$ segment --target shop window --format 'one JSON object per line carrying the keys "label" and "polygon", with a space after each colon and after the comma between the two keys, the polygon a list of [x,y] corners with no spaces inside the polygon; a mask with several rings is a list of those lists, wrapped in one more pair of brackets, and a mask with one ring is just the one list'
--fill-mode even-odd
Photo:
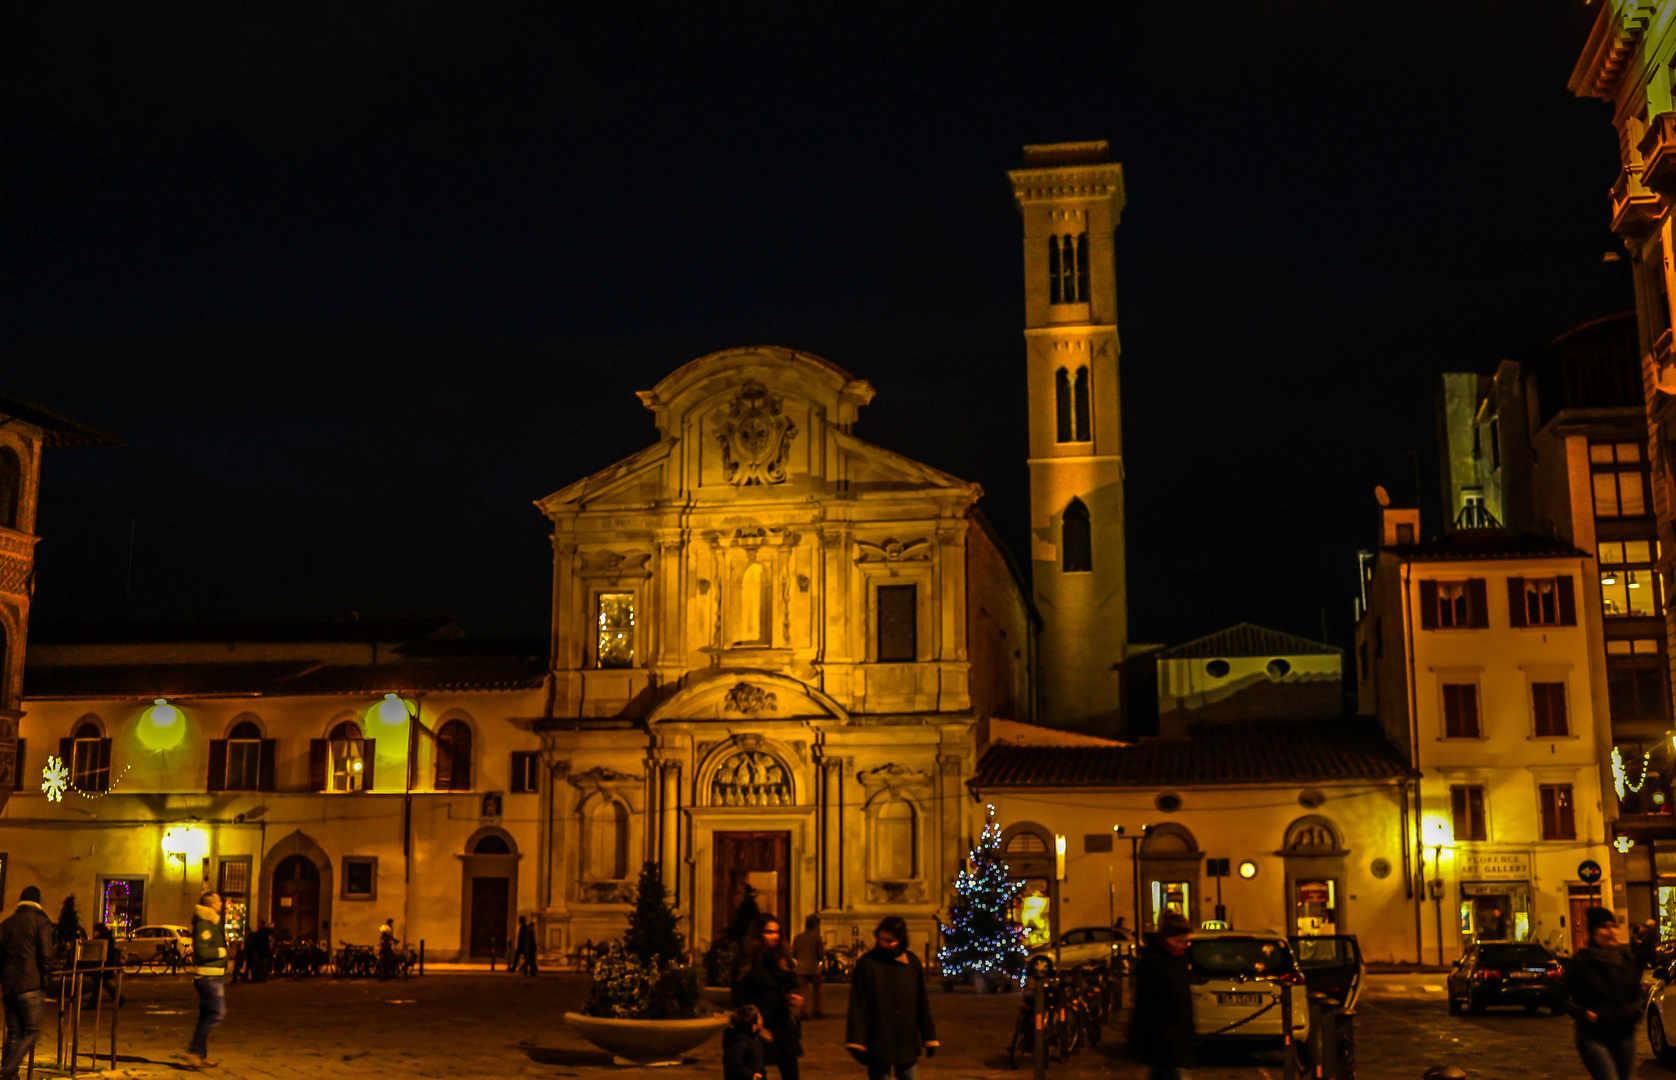
{"label": "shop window", "polygon": [[1594,444],[1590,446],[1591,476],[1596,518],[1637,517],[1647,514],[1647,464],[1640,444],[1632,443]]}
{"label": "shop window", "polygon": [[511,794],[538,793],[540,789],[540,751],[513,751],[511,757]]}
{"label": "shop window", "polygon": [[916,813],[912,803],[900,798],[885,798],[876,801],[868,810],[872,832],[870,847],[873,853],[874,881],[905,881],[917,877],[917,844]]}
{"label": "shop window", "polygon": [[1658,552],[1656,542],[1649,540],[1604,541],[1597,546],[1600,575],[1603,615],[1607,617],[1652,616],[1661,613],[1660,580],[1655,567]]}
{"label": "shop window", "polygon": [[1487,841],[1487,829],[1485,811],[1484,788],[1480,785],[1455,785],[1450,788],[1453,832],[1454,841]]}
{"label": "shop window", "polygon": [[1010,906],[1009,917],[1024,927],[1024,945],[1028,949],[1047,944],[1051,939],[1051,928],[1052,918],[1050,884],[1046,879],[1033,878],[1024,880],[1024,887]]}
{"label": "shop window", "polygon": [[1478,689],[1476,683],[1449,684],[1442,684],[1442,692],[1444,719],[1444,737],[1455,739],[1476,739],[1480,737]]}
{"label": "shop window", "polygon": [[596,604],[597,641],[596,650],[597,666],[601,668],[632,668],[635,664],[635,650],[636,646],[635,597],[632,592],[598,593]]}
{"label": "shop window", "polygon": [[249,917],[249,897],[252,860],[250,856],[220,858],[216,889],[223,899],[223,920],[227,937],[230,942],[243,940],[248,929]]}
{"label": "shop window", "polygon": [[101,879],[100,921],[104,922],[118,938],[129,936],[133,930],[145,924],[146,879],[139,877],[108,877]]}
{"label": "shop window", "polygon": [[1570,784],[1545,784],[1540,786],[1539,796],[1541,840],[1574,840],[1576,836],[1572,788]]}
{"label": "shop window", "polygon": [[1533,729],[1536,737],[1562,737],[1569,734],[1565,682],[1532,682],[1531,689],[1533,716]]}
{"label": "shop window", "polygon": [[877,659],[881,662],[900,661],[914,661],[917,657],[917,586],[913,584],[899,585],[879,585],[876,590],[877,604]]}
{"label": "shop window", "polygon": [[342,883],[341,898],[347,900],[373,900],[377,898],[377,856],[344,856],[342,862]]}
{"label": "shop window", "polygon": [[1486,582],[1482,579],[1469,579],[1462,581],[1445,581],[1426,579],[1419,582],[1421,598],[1420,607],[1422,629],[1445,629],[1484,628],[1488,626],[1486,595]]}
{"label": "shop window", "polygon": [[472,730],[464,720],[452,719],[443,724],[437,732],[436,741],[434,786],[436,791],[469,791],[472,785]]}
{"label": "shop window", "polygon": [[111,771],[111,740],[103,736],[100,726],[90,719],[79,724],[72,738],[61,740],[60,751],[61,758],[70,768],[72,785],[79,791],[94,793],[108,791]]}
{"label": "shop window", "polygon": [[628,876],[629,818],[627,807],[615,799],[599,798],[586,814],[586,837],[584,849],[584,874],[591,879],[623,880]]}

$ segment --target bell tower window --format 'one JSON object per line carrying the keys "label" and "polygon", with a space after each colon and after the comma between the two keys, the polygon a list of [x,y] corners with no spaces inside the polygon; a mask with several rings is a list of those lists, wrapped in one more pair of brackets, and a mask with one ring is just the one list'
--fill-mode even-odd
{"label": "bell tower window", "polygon": [[1061,254],[1059,242],[1059,236],[1049,236],[1048,271],[1050,295],[1050,303],[1057,304],[1064,302],[1062,290],[1061,267]]}
{"label": "bell tower window", "polygon": [[1074,416],[1074,440],[1078,442],[1090,442],[1090,370],[1085,366],[1077,368],[1074,378],[1073,408]]}
{"label": "bell tower window", "polygon": [[1073,497],[1062,515],[1061,543],[1062,555],[1062,572],[1067,573],[1092,572],[1091,529],[1089,511],[1080,498]]}
{"label": "bell tower window", "polygon": [[1055,374],[1055,392],[1057,431],[1056,442],[1065,443],[1073,441],[1072,404],[1072,394],[1069,373],[1065,368],[1058,368]]}
{"label": "bell tower window", "polygon": [[1048,268],[1050,304],[1087,303],[1089,297],[1088,245],[1086,232],[1078,234],[1055,235],[1049,236]]}

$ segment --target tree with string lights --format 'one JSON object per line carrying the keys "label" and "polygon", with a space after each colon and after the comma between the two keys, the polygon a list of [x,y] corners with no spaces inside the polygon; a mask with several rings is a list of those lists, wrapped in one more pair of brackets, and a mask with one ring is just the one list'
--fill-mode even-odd
{"label": "tree with string lights", "polygon": [[998,976],[1018,977],[1025,957],[1025,929],[1010,913],[1013,903],[1025,886],[1023,881],[1013,879],[1001,852],[1001,829],[990,806],[986,826],[967,860],[968,864],[955,878],[956,899],[951,906],[949,922],[942,926],[943,944],[938,953],[944,977],[952,979],[970,975],[983,975],[995,982]]}

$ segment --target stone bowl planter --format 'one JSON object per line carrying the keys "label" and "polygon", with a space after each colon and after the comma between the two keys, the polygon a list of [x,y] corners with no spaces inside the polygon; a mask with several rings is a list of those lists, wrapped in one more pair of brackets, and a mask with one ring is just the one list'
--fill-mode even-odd
{"label": "stone bowl planter", "polygon": [[673,1020],[644,1020],[601,1018],[568,1011],[563,1020],[590,1043],[614,1055],[615,1062],[620,1065],[680,1064],[682,1054],[699,1047],[726,1027],[730,1021],[726,1015],[719,1014],[695,1019]]}
{"label": "stone bowl planter", "polygon": [[702,988],[703,999],[713,1008],[723,1012],[730,1012],[734,1009],[731,987],[723,986],[706,986]]}

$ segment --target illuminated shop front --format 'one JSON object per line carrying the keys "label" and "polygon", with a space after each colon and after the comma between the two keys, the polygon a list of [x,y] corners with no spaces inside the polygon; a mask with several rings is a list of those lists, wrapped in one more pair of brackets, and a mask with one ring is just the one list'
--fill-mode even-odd
{"label": "illuminated shop front", "polygon": [[1502,852],[1463,850],[1456,854],[1459,888],[1459,919],[1463,942],[1486,941],[1525,941],[1530,939],[1532,924],[1531,856],[1528,852]]}
{"label": "illuminated shop front", "polygon": [[1040,825],[1026,822],[1008,826],[1003,832],[1002,849],[1011,877],[1024,882],[1024,888],[1013,902],[1010,915],[1025,927],[1027,949],[1047,944],[1057,931],[1058,906],[1058,859],[1055,836]]}

